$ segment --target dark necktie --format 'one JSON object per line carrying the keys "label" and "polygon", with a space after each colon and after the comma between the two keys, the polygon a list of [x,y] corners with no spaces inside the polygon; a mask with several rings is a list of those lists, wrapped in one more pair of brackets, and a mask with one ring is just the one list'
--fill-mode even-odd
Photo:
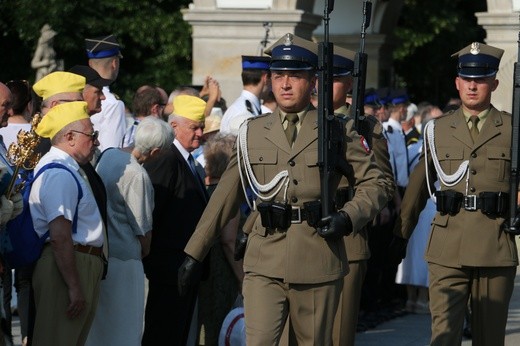
{"label": "dark necktie", "polygon": [[287,121],[287,126],[285,130],[285,133],[288,141],[291,146],[294,142],[296,138],[297,132],[297,130],[296,125],[299,119],[297,114],[295,113],[287,113],[285,117]]}
{"label": "dark necktie", "polygon": [[470,120],[472,124],[472,126],[470,130],[470,132],[473,142],[476,142],[476,140],[479,134],[478,125],[479,120],[480,120],[478,116],[474,115],[470,117]]}
{"label": "dark necktie", "polygon": [[189,154],[188,159],[188,163],[193,174],[199,186],[204,193],[205,191],[205,186],[202,179],[197,170],[194,158],[193,157],[191,154]]}

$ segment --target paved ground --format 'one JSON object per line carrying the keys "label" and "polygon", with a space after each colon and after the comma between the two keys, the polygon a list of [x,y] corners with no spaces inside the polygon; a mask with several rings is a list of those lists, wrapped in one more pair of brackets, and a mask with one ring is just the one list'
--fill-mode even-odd
{"label": "paved ground", "polygon": [[[363,333],[358,333],[356,337],[356,346],[420,346],[429,345],[430,335],[430,315],[417,315],[411,314],[403,317],[397,318],[382,324],[375,328]],[[516,276],[515,288],[510,306],[506,337],[506,346],[513,346],[520,345],[520,273]],[[13,322],[13,331],[15,338],[15,345],[21,345],[19,322],[17,318]],[[471,340],[464,340],[462,345],[467,346],[471,345]]]}
{"label": "paved ground", "polygon": [[[429,315],[420,315],[410,314],[403,317],[397,318],[381,324],[375,328],[356,335],[356,346],[420,346],[429,345],[431,335],[430,326],[431,319]],[[520,270],[518,270],[515,282],[515,286],[510,305],[506,334],[505,346],[512,346],[520,345]],[[464,340],[461,345],[466,346],[471,345],[471,340]],[[520,245],[518,241],[516,245]]]}
{"label": "paved ground", "polygon": [[[429,315],[420,315],[410,314],[405,316],[391,320],[381,324],[375,328],[362,333],[358,333],[356,337],[356,346],[420,346],[429,345],[430,338],[431,334],[430,329],[430,323],[431,319]],[[505,344],[507,346],[513,346],[520,345],[520,269],[518,269],[515,283],[515,287],[510,305]],[[13,321],[13,330],[15,346],[21,346],[19,322],[16,316]],[[471,340],[464,340],[461,346],[471,346]],[[520,250],[520,238],[517,238],[517,244]]]}

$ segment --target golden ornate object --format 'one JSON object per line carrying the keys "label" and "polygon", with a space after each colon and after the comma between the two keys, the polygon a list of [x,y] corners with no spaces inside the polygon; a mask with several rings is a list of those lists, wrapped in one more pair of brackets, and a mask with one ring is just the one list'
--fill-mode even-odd
{"label": "golden ornate object", "polygon": [[13,142],[9,147],[7,152],[7,156],[9,160],[15,167],[9,186],[6,191],[6,195],[8,198],[14,193],[18,192],[23,188],[25,181],[22,182],[15,186],[18,175],[20,169],[29,170],[33,170],[42,155],[35,151],[38,145],[41,137],[36,134],[35,130],[42,118],[41,114],[35,114],[31,123],[31,130],[29,131],[20,130],[17,136],[17,143]]}

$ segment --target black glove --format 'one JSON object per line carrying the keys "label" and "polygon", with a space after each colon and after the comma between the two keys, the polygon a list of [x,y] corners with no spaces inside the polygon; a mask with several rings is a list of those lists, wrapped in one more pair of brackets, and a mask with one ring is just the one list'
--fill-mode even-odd
{"label": "black glove", "polygon": [[408,240],[394,235],[389,245],[388,250],[388,260],[389,264],[394,265],[398,265],[406,255],[406,251]]}
{"label": "black glove", "polygon": [[187,255],[183,263],[180,267],[178,271],[178,290],[181,297],[185,296],[192,289],[194,285],[200,281],[202,273],[202,263],[199,262],[191,257]]}
{"label": "black glove", "polygon": [[239,261],[244,258],[245,253],[247,244],[248,236],[248,234],[243,233],[243,231],[239,229],[237,233],[235,244],[234,255],[234,259],[235,261]]}
{"label": "black glove", "polygon": [[333,213],[326,217],[321,219],[317,228],[317,232],[319,235],[327,240],[336,240],[348,235],[352,232],[353,228],[352,223],[348,215],[342,211]]}
{"label": "black glove", "polygon": [[517,208],[516,214],[512,222],[511,222],[510,218],[508,218],[503,222],[502,227],[502,228],[505,232],[510,233],[516,235],[520,235],[520,212]]}

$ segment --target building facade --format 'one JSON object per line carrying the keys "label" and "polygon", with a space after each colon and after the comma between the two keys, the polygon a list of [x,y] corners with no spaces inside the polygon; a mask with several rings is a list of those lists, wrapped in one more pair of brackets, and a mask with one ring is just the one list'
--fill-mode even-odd
{"label": "building facade", "polygon": [[[240,79],[241,65],[241,55],[260,55],[264,47],[274,42],[287,32],[318,42],[323,39],[324,30],[322,20],[324,12],[324,1],[320,0],[194,0],[189,8],[183,11],[184,18],[192,27],[193,53],[193,65],[192,84],[202,84],[206,76],[210,75],[218,79],[223,91],[223,96],[229,103],[238,97],[242,88]],[[493,103],[497,108],[511,111],[512,105],[513,65],[517,58],[519,21],[520,0],[487,0],[488,12],[476,13],[478,22],[487,32],[486,43],[506,50],[498,74],[501,86],[493,94]],[[392,54],[393,42],[390,34],[397,24],[404,0],[373,0],[371,22],[366,34],[365,52],[369,55],[366,87],[390,86],[392,78]],[[335,1],[334,9],[330,16],[329,29],[330,40],[336,44],[355,51],[359,50],[363,0],[357,1]]]}

